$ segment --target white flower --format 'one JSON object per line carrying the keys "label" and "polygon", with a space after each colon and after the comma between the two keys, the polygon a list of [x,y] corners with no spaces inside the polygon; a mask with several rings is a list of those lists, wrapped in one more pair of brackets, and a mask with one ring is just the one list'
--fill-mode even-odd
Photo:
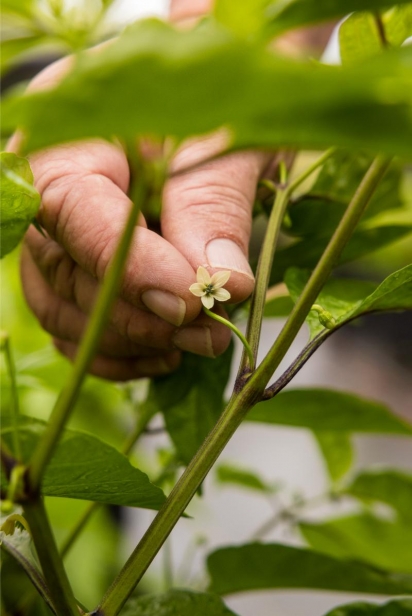
{"label": "white flower", "polygon": [[229,280],[231,273],[230,271],[222,271],[215,273],[212,277],[204,267],[199,266],[197,272],[197,282],[191,285],[189,289],[195,296],[200,297],[204,306],[210,310],[213,306],[215,300],[220,301],[227,301],[231,296],[227,290],[222,288],[225,283]]}

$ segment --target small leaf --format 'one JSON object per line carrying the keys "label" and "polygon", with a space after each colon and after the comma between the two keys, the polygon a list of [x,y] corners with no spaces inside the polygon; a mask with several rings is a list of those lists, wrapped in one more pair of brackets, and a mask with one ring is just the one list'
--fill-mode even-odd
{"label": "small leaf", "polygon": [[33,176],[28,161],[11,153],[1,153],[0,163],[1,175],[1,186],[0,197],[1,201],[0,220],[0,229],[1,233],[0,244],[0,254],[1,258],[10,252],[16,247],[23,237],[38,209],[40,204],[40,196],[33,186]]}
{"label": "small leaf", "polygon": [[391,45],[398,46],[402,44],[408,37],[412,36],[412,4],[410,3],[403,6],[395,6],[384,14],[383,14],[382,19],[385,29],[385,35],[388,41]]}
{"label": "small leaf", "polygon": [[23,569],[37,590],[43,598],[51,610],[55,613],[50,595],[42,573],[41,568],[34,551],[34,546],[30,535],[26,530],[16,529],[12,536],[0,531],[0,545],[2,549],[13,558]]}
{"label": "small leaf", "polygon": [[380,605],[361,602],[344,605],[337,607],[324,616],[411,616],[412,612],[412,599],[399,599]]}
{"label": "small leaf", "polygon": [[185,464],[189,462],[215,424],[223,409],[224,403],[224,392],[229,377],[233,347],[231,344],[227,351],[216,359],[210,359],[190,354],[184,354],[180,367],[172,375],[153,380],[148,395],[147,404],[154,406],[154,412],[159,411],[163,413],[167,429],[181,459]]}
{"label": "small leaf", "polygon": [[314,434],[332,480],[337,481],[343,477],[351,468],[353,461],[353,448],[349,434],[338,432],[331,432],[317,431]]}
{"label": "small leaf", "polygon": [[[42,485],[42,493],[46,495],[80,499],[124,506],[139,507],[158,510],[166,498],[161,489],[150,483],[147,475],[131,465],[128,459],[111,446],[91,435],[73,430],[66,430],[46,471]],[[20,419],[19,435],[22,448],[23,461],[28,461],[45,427],[45,423],[22,415]],[[2,423],[2,434],[7,445],[11,443],[10,417],[4,416]],[[4,476],[2,476],[2,489],[7,489]]]}
{"label": "small leaf", "polygon": [[408,436],[412,435],[412,426],[394,415],[383,404],[344,392],[317,388],[303,389],[289,389],[268,400],[257,404],[247,416],[247,420],[272,424],[292,426],[306,428],[319,432],[325,431],[346,433],[350,432],[396,434]]}
{"label": "small leaf", "polygon": [[383,49],[375,16],[371,13],[367,12],[355,12],[340,26],[339,33],[340,50],[341,58],[343,64],[355,64],[371,57],[383,51]]}
{"label": "small leaf", "polygon": [[364,471],[357,475],[350,485],[345,489],[345,493],[365,501],[366,502],[381,502],[389,505],[396,510],[400,518],[406,523],[412,523],[412,475],[398,470],[389,470]]}
{"label": "small leaf", "polygon": [[267,544],[253,543],[240,546],[221,548],[210,554],[207,560],[208,571],[211,577],[211,590],[223,595],[252,590],[297,588],[306,589],[316,589],[391,595],[411,593],[412,589],[412,576],[387,573],[365,564],[335,558],[310,550],[279,544]]}
{"label": "small leaf", "polygon": [[269,494],[274,492],[274,486],[269,484],[261,479],[258,475],[248,470],[225,464],[220,464],[216,470],[216,477],[219,482],[225,484],[230,484]]}
{"label": "small leaf", "polygon": [[311,547],[317,551],[334,557],[352,559],[364,562],[383,570],[412,574],[412,530],[410,526],[397,521],[392,522],[381,519],[369,514],[360,514],[337,519],[320,524],[301,522],[299,528]]}
{"label": "small leaf", "polygon": [[195,592],[190,590],[172,589],[166,593],[158,595],[144,595],[135,599],[129,600],[121,613],[121,616],[237,616],[225,606],[221,598],[214,594]]}

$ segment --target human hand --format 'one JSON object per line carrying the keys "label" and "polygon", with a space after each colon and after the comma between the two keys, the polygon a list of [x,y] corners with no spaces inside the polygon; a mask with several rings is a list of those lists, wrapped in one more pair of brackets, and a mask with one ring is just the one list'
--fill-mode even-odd
{"label": "human hand", "polygon": [[[245,299],[253,290],[253,277],[246,257],[251,223],[251,213],[257,182],[268,162],[268,155],[250,152],[232,155],[193,167],[196,161],[210,157],[219,146],[219,137],[187,144],[173,160],[173,171],[189,168],[193,170],[172,175],[165,186],[161,224],[162,237],[148,229],[142,217],[133,241],[121,289],[121,297],[116,303],[91,371],[103,377],[118,380],[158,375],[171,371],[178,365],[181,349],[207,356],[215,356],[223,352],[229,343],[230,333],[225,327],[207,317],[201,310],[201,301],[190,293],[189,287],[196,280],[195,271],[199,265],[205,265],[212,274],[220,269],[233,271],[227,286],[235,302]],[[22,261],[22,281],[27,300],[42,325],[54,338],[57,348],[70,358],[74,356],[97,292],[98,283],[104,276],[124,226],[130,206],[128,197],[129,169],[125,153],[117,145],[97,140],[92,142],[65,145],[35,154],[30,159],[37,188],[43,197],[38,219],[48,234],[47,240],[32,227],[27,234]],[[50,67],[35,79],[32,88],[45,87],[59,79],[67,64],[65,60]]]}

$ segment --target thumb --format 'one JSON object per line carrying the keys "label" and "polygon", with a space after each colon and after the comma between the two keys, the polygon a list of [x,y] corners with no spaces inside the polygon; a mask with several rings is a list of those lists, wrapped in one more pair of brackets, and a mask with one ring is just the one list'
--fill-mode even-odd
{"label": "thumb", "polygon": [[[251,229],[252,210],[258,181],[269,161],[269,155],[257,152],[243,152],[229,155],[197,166],[188,171],[175,174],[166,184],[164,194],[162,216],[162,235],[182,253],[196,271],[199,264],[205,267],[212,273],[219,270],[229,270],[233,273],[225,286],[231,294],[231,301],[238,302],[247,298],[253,290],[254,284],[253,274],[248,262],[248,247]],[[204,159],[213,155],[213,143],[202,141],[188,146],[178,154],[173,166],[178,169],[182,167],[189,168],[200,158]]]}

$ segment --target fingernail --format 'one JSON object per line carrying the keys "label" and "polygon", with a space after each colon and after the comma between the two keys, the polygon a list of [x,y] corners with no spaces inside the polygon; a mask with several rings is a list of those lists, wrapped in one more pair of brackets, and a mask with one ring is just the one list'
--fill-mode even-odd
{"label": "fingernail", "polygon": [[232,270],[249,276],[253,278],[253,273],[247,260],[240,247],[233,241],[227,238],[218,238],[210,241],[206,248],[206,254],[209,265],[213,268],[219,268]]}
{"label": "fingernail", "polygon": [[175,335],[173,339],[173,344],[178,348],[184,351],[188,351],[197,354],[213,358],[215,357],[213,350],[212,340],[210,331],[208,327],[198,326],[190,326],[179,330]]}
{"label": "fingernail", "polygon": [[146,291],[142,294],[141,299],[145,306],[158,316],[175,326],[180,326],[184,319],[186,312],[186,304],[183,299],[170,293],[155,289]]}

